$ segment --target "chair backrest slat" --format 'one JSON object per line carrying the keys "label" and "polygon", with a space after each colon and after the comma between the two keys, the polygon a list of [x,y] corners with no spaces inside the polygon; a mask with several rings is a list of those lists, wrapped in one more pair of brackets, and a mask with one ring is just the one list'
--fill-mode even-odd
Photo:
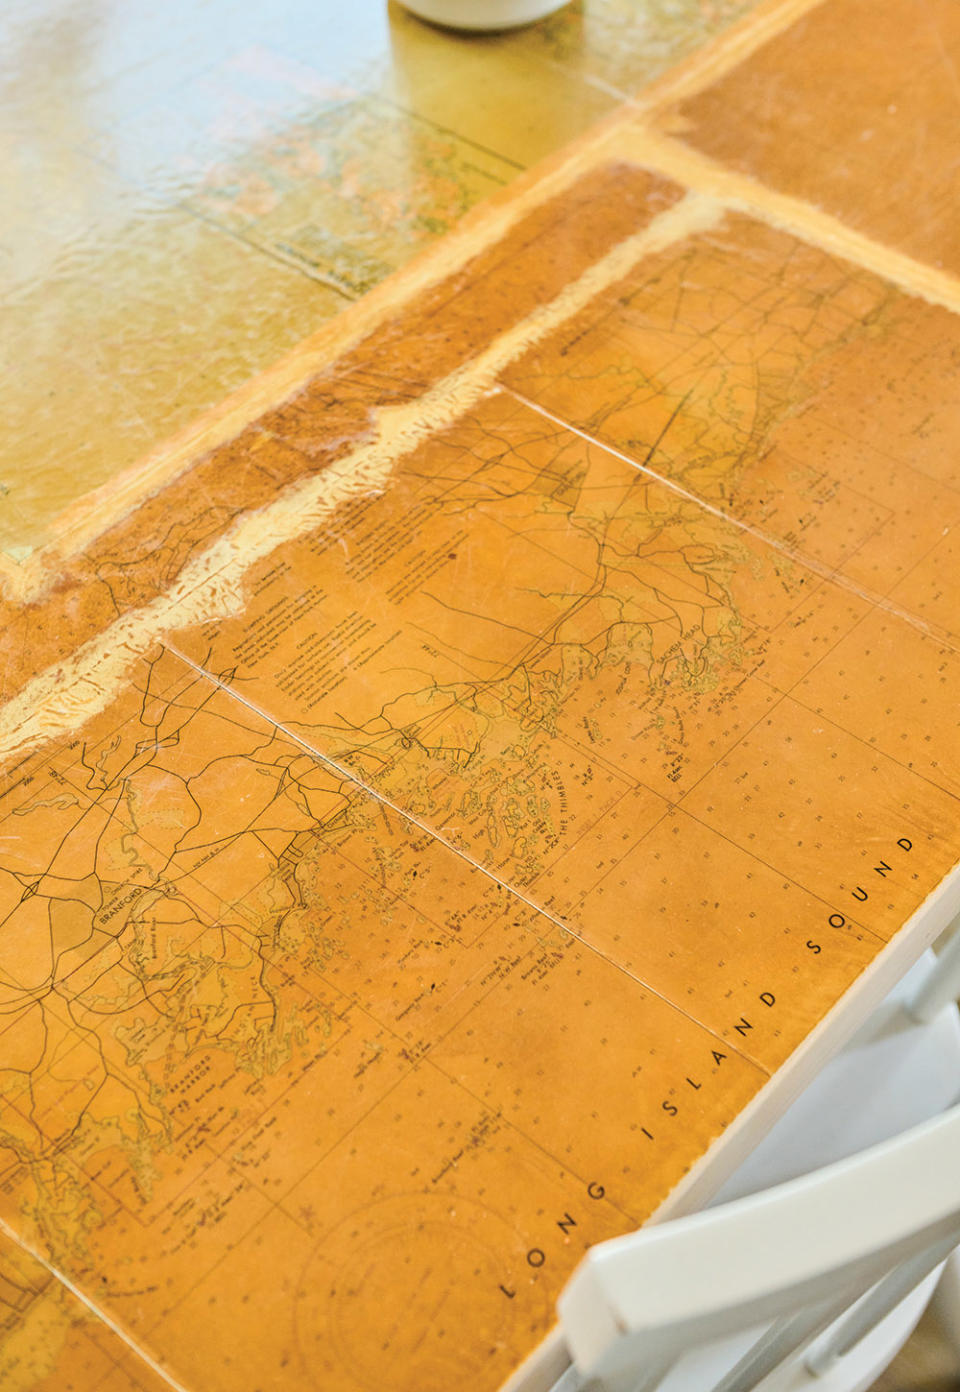
{"label": "chair backrest slat", "polygon": [[879,1324],[903,1299],[947,1258],[960,1241],[960,1223],[942,1240],[897,1266],[860,1300],[820,1347],[816,1348],[806,1361],[809,1372],[822,1376],[835,1361],[847,1354]]}
{"label": "chair backrest slat", "polygon": [[944,1006],[960,998],[960,924],[955,924],[953,934],[932,965],[925,979],[913,995],[905,1003],[908,1013],[915,1021],[930,1022]]}
{"label": "chair backrest slat", "polygon": [[559,1304],[565,1339],[579,1370],[613,1392],[631,1392],[656,1386],[665,1369],[697,1346],[774,1321],[767,1331],[717,1387],[715,1392],[747,1392],[785,1360],[804,1348],[867,1291],[877,1288],[862,1310],[852,1309],[846,1339],[877,1321],[942,1258],[937,1255],[960,1237],[960,1106],[870,1150],[777,1188],[596,1246],[571,1278]]}
{"label": "chair backrest slat", "polygon": [[[596,1392],[654,1392],[671,1368],[675,1360],[661,1360],[657,1365],[651,1364],[640,1370],[624,1370],[623,1374],[609,1383],[605,1379],[602,1386]],[[589,1383],[583,1392],[594,1392]]]}
{"label": "chair backrest slat", "polygon": [[553,1385],[549,1392],[580,1392],[584,1385],[584,1378],[574,1365],[570,1365]]}
{"label": "chair backrest slat", "polygon": [[795,1314],[776,1320],[765,1333],[713,1388],[711,1392],[750,1392],[772,1372],[829,1327],[850,1303],[851,1296],[847,1294],[833,1297],[809,1306]]}

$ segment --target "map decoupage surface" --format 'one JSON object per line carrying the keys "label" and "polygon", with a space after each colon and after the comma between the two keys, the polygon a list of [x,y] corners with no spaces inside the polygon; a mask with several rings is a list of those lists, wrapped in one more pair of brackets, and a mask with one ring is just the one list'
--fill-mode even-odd
{"label": "map decoupage surface", "polygon": [[[384,184],[376,163],[345,166],[347,148],[390,162],[373,100],[323,115],[345,133],[317,195],[324,235],[287,230],[319,134],[292,143],[282,179],[272,154],[206,180],[195,206],[246,229],[237,244],[280,245],[327,268],[314,284],[358,303],[139,467],[106,462],[64,514],[40,501],[4,573],[0,768],[0,1385],[12,1392],[263,1392],[321,1387],[339,1392],[493,1392],[553,1326],[555,1298],[587,1246],[647,1221],[890,943],[959,860],[958,603],[960,284],[953,276],[946,199],[919,197],[912,165],[874,204],[857,193],[877,166],[835,154],[860,125],[885,142],[894,71],[908,87],[895,150],[926,141],[923,189],[948,187],[956,100],[927,78],[960,57],[960,30],[948,1],[886,0],[877,24],[848,0],[763,5],[461,223],[461,212],[486,192],[472,154],[433,248],[383,281],[408,255],[340,229],[326,205],[353,179],[360,218]],[[568,14],[486,57],[639,88],[617,47],[570,39]],[[872,61],[835,39],[855,24],[870,37]],[[805,85],[824,52],[836,70],[822,91]]]}

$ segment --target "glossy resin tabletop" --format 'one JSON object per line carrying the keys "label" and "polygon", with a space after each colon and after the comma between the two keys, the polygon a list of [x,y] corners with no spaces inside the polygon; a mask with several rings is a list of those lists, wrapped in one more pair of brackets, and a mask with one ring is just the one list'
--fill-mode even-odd
{"label": "glossy resin tabletop", "polygon": [[752,9],[588,4],[514,35],[468,42],[370,6],[356,32],[292,5],[261,20],[223,1],[132,23],[129,8],[50,8],[12,30],[10,275],[0,714],[0,1386],[13,1392],[494,1391],[552,1327],[554,1299],[587,1245],[699,1200],[960,906],[957,526],[960,521],[960,254],[957,234],[960,14],[951,0],[786,0]]}

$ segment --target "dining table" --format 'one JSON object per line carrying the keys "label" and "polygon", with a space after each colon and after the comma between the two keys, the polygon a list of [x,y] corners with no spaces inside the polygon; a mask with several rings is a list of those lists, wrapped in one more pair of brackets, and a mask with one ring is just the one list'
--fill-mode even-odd
{"label": "dining table", "polygon": [[960,7],[950,0],[582,0],[515,31],[471,36],[426,25],[396,5],[176,0],[162,7],[44,0],[1,16],[5,227],[0,234],[6,424],[0,473],[0,1386],[17,1392],[497,1392],[556,1326],[556,1297],[589,1246],[702,1206],[960,910]]}

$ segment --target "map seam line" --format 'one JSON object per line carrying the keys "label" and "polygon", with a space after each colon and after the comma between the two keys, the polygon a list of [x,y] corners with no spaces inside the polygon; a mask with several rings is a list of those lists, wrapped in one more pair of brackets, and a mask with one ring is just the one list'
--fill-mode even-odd
{"label": "map seam line", "polygon": [[960,278],[874,238],[802,198],[778,190],[761,181],[741,173],[667,133],[649,116],[640,117],[625,134],[628,142],[633,138],[629,153],[645,167],[677,183],[686,190],[716,199],[728,211],[740,213],[837,257],[912,296],[960,314]]}
{"label": "map seam line", "polygon": [[934,642],[955,652],[960,652],[960,647],[934,631],[924,620],[892,602],[885,596],[873,596],[836,568],[832,569],[815,559],[789,550],[776,538],[754,527],[690,492],[675,481],[638,461],[615,445],[607,443],[511,388],[504,385],[503,390],[534,411],[581,438],[587,443],[616,457],[685,500],[696,505],[720,520],[755,538],[771,550],[825,580],[833,583],[870,605],[909,625]]}
{"label": "map seam line", "polygon": [[[647,982],[615,961],[585,939],[567,924],[505,881],[466,852],[447,840],[427,824],[362,781],[353,773],[316,748],[301,736],[244,696],[226,685],[216,676],[187,657],[171,644],[165,643],[167,650],[195,671],[200,676],[250,710],[353,785],[421,830],[477,871],[576,940],[587,950],[633,980],[644,990],[655,996],[692,1023],[728,1047],[747,1062],[754,1065],[754,1060],[740,1051],[736,1045]],[[769,1075],[770,1070],[762,1068]]]}
{"label": "map seam line", "polygon": [[110,1317],[78,1286],[63,1272],[14,1230],[4,1218],[0,1217],[0,1232],[21,1250],[33,1259],[90,1312],[104,1327],[109,1328],[140,1361],[154,1372],[175,1392],[191,1392],[191,1390],[170,1374],[125,1331],[123,1327]]}
{"label": "map seam line", "polygon": [[696,50],[686,59],[672,66],[633,99],[634,104],[651,113],[656,113],[680,100],[696,95],[740,67],[758,51],[822,4],[825,0],[779,0],[779,3],[762,5],[748,12],[734,25],[718,34],[706,46]]}

